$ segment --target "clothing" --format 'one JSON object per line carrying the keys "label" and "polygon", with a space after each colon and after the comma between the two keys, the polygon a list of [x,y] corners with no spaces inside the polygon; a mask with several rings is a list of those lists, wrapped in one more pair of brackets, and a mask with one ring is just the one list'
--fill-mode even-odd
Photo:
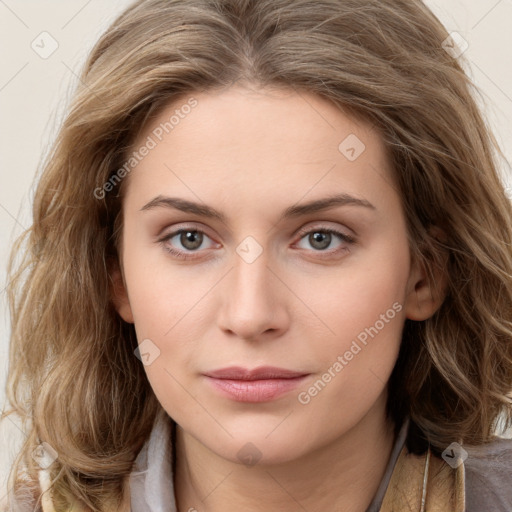
{"label": "clothing", "polygon": [[505,511],[512,512],[512,439],[497,438],[494,442],[487,446],[469,446],[465,448],[469,454],[466,463],[466,479],[468,490],[466,499],[467,505],[467,512],[490,511],[497,512]]}
{"label": "clothing", "polygon": [[[405,443],[410,421],[406,420],[402,426],[394,444],[384,475],[372,501],[366,512],[379,512],[422,511],[421,504],[426,491],[425,512],[512,512],[512,440],[496,437],[491,443],[481,446],[463,446],[468,454],[467,460],[454,469],[442,459],[428,453],[421,456],[408,453]],[[173,486],[172,463],[171,420],[163,409],[157,417],[150,436],[136,457],[132,471],[125,481],[127,492],[123,506],[114,512],[177,512]],[[47,492],[39,512],[56,512]],[[39,479],[42,490],[48,487],[48,472],[41,469]],[[2,512],[34,512],[34,507],[21,507],[9,510],[0,507]],[[80,508],[73,508],[73,512],[81,512]]]}

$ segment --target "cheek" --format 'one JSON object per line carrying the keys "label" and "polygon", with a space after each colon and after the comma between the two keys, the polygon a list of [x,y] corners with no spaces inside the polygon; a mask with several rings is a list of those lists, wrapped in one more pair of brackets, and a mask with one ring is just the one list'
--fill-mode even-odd
{"label": "cheek", "polygon": [[332,286],[330,300],[317,303],[317,310],[322,312],[320,316],[334,333],[320,338],[313,356],[317,358],[319,371],[313,380],[301,389],[297,399],[299,410],[306,414],[314,414],[315,420],[311,426],[311,433],[327,431],[334,438],[341,428],[349,428],[370,409],[384,392],[399,353],[405,317],[403,303],[403,288],[397,285],[397,274],[391,271],[387,275],[369,272],[359,275],[354,275],[338,287]]}
{"label": "cheek", "polygon": [[192,265],[181,265],[171,261],[164,249],[160,247],[144,247],[143,244],[130,243],[130,237],[127,236],[124,265],[128,286],[129,299],[133,314],[135,325],[141,336],[152,336],[163,337],[183,320],[186,320],[189,311],[195,309],[195,305],[200,305],[201,299],[215,283],[214,276],[207,272],[200,272]]}
{"label": "cheek", "polygon": [[343,373],[343,386],[348,386],[358,393],[368,384],[367,380],[369,373],[373,373],[386,381],[398,354],[404,320],[403,300],[394,282],[380,281],[377,287],[373,281],[365,286],[346,286],[330,296],[331,300],[322,304],[319,301],[316,307],[324,324],[328,327],[329,334],[322,336],[321,342],[316,345],[316,355],[322,362],[321,367],[326,371],[338,374]]}
{"label": "cheek", "polygon": [[[307,304],[324,326],[329,339],[334,339],[334,345],[341,342],[346,343],[376,324],[382,331],[400,333],[404,317],[402,313],[409,271],[409,255],[407,246],[398,247],[389,245],[364,255],[358,260],[354,259],[350,266],[315,275],[314,279],[297,278],[297,295],[307,298]],[[385,321],[385,330],[381,325]]]}
{"label": "cheek", "polygon": [[186,369],[195,368],[194,363],[200,359],[201,353],[199,340],[204,339],[204,326],[212,324],[215,320],[211,313],[217,309],[211,307],[211,297],[208,293],[214,286],[219,277],[210,272],[199,272],[191,266],[172,266],[164,256],[149,262],[143,253],[135,248],[125,258],[124,263],[128,286],[128,291],[140,352],[146,351],[150,356],[150,364],[145,364],[144,368],[151,386],[160,402],[165,405],[168,411],[180,410],[186,405],[190,407],[190,399],[184,389],[188,389],[188,380],[191,375],[186,374]]}
{"label": "cheek", "polygon": [[[352,268],[340,270],[334,280],[331,276],[315,281],[314,293],[308,293],[308,304],[319,316],[327,334],[316,347],[315,355],[321,363],[320,383],[312,388],[305,389],[304,401],[311,399],[317,394],[322,396],[314,399],[317,407],[329,409],[333,401],[353,408],[358,401],[363,409],[379,396],[388,380],[399,352],[405,316],[404,306],[406,285],[409,271],[409,254],[407,245],[388,244],[354,264]],[[307,293],[306,287],[301,293]],[[330,389],[323,390],[323,386]]]}

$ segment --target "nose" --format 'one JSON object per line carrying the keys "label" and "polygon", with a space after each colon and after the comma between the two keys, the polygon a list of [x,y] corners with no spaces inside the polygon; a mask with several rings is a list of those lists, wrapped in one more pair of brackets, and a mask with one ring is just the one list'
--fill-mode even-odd
{"label": "nose", "polygon": [[220,292],[222,296],[221,306],[218,315],[218,325],[225,332],[242,339],[253,341],[278,337],[288,329],[290,318],[288,306],[292,294],[286,287],[273,269],[269,268],[265,252],[250,264],[235,254],[234,259],[234,267],[224,279]]}

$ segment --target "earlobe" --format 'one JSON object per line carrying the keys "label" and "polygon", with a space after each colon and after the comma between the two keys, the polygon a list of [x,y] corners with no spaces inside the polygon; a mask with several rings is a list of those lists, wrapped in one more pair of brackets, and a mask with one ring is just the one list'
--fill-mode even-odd
{"label": "earlobe", "polygon": [[118,264],[115,264],[110,272],[110,293],[112,302],[116,310],[123,320],[128,323],[134,323],[133,315],[129,301],[125,282],[121,271]]}
{"label": "earlobe", "polygon": [[447,281],[446,268],[445,264],[442,269],[438,267],[431,269],[431,272],[427,272],[426,268],[417,260],[413,264],[411,270],[408,283],[408,293],[406,299],[405,310],[406,318],[416,321],[422,321],[431,317],[441,306],[445,298]]}

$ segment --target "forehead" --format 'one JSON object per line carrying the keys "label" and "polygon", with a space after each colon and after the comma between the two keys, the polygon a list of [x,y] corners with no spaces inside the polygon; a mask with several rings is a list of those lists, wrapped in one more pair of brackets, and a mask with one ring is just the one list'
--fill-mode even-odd
{"label": "forehead", "polygon": [[146,196],[176,188],[191,193],[208,190],[216,197],[241,196],[250,192],[271,198],[269,194],[286,194],[288,199],[298,199],[308,194],[331,192],[353,193],[363,195],[376,186],[390,187],[392,180],[387,151],[380,133],[369,123],[346,113],[329,101],[311,93],[289,89],[263,89],[253,90],[240,87],[225,90],[196,93],[183,96],[167,105],[144,128],[130,150],[138,151],[145,145],[151,146],[129,175],[129,190]]}

